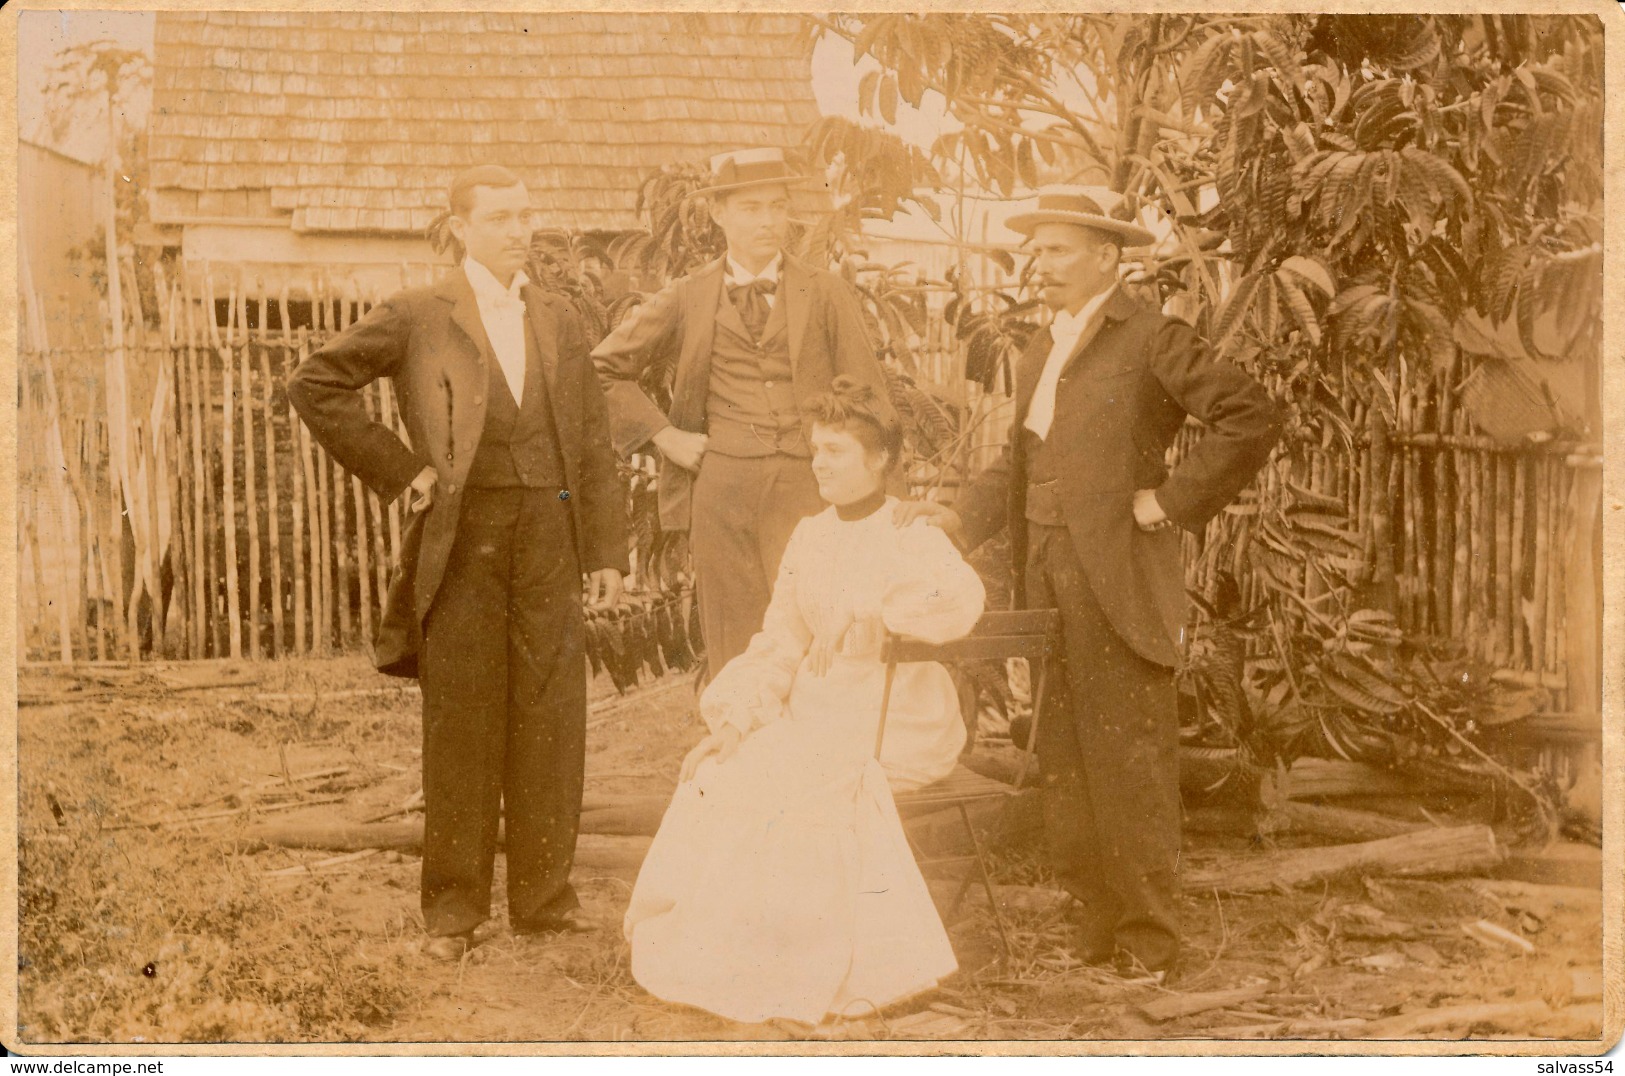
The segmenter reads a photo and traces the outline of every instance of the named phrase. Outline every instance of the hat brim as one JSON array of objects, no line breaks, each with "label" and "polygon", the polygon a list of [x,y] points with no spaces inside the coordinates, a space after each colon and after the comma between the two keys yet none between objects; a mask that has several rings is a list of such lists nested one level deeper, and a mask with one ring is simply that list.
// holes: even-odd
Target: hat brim
[{"label": "hat brim", "polygon": [[1149,246],[1157,241],[1153,233],[1136,223],[1103,216],[1059,210],[1044,210],[1015,214],[1005,221],[1008,227],[1029,237],[1038,225],[1046,223],[1057,223],[1074,225],[1110,233],[1122,239],[1127,247]]},{"label": "hat brim", "polygon": [[691,195],[697,196],[731,192],[753,187],[772,186],[798,187],[809,185],[814,178],[806,176],[788,176],[772,178],[749,180],[731,184],[713,185],[696,189]]}]

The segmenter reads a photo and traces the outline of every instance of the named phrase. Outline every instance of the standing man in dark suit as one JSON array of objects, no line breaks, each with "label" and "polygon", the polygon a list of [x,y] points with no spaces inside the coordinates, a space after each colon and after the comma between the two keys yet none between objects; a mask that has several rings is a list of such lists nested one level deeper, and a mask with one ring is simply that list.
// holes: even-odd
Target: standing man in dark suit
[{"label": "standing man in dark suit", "polygon": [[[533,228],[528,191],[508,169],[484,165],[461,174],[449,189],[451,232],[467,253],[462,265],[434,286],[398,293],[302,362],[289,379],[288,397],[322,446],[383,498],[411,491],[410,519],[375,648],[375,661],[385,673],[420,676],[423,692],[425,836],[421,901],[431,956],[460,958],[488,915],[499,819],[505,816],[509,918],[516,933],[593,929],[569,883],[583,788],[586,706],[582,588],[585,573],[595,609],[617,601],[628,556],[624,493],[617,476],[606,409],[580,321],[567,303],[532,286],[523,272]],[[412,448],[368,414],[359,390],[379,377],[391,378]]]},{"label": "standing man in dark suit", "polygon": [[[1176,960],[1180,816],[1175,668],[1187,613],[1177,526],[1196,534],[1264,465],[1281,430],[1277,410],[1261,386],[1237,366],[1213,359],[1190,326],[1137,303],[1117,286],[1121,249],[1152,242],[1151,233],[1102,209],[1117,196],[1085,188],[1045,188],[1035,211],[1011,217],[1009,226],[1027,235],[1043,302],[1055,312],[1051,328],[1036,334],[1017,365],[1015,423],[1004,455],[975,479],[953,508],[908,505],[903,516],[929,515],[971,548],[1009,527],[1018,593],[1030,608],[1056,607],[1062,612],[1064,689],[1039,726],[1037,748],[1044,781],[1046,838],[1057,879],[1074,898],[1083,954],[1092,962],[1115,960],[1121,971],[1167,972]],[[1206,433],[1171,473],[1164,456],[1189,415],[1204,423]]]},{"label": "standing man in dark suit", "polygon": [[[835,377],[844,374],[872,387],[883,402],[889,396],[855,291],[837,276],[786,254],[791,185],[801,183],[777,148],[724,153],[712,160],[713,182],[698,193],[709,196],[713,218],[726,236],[728,254],[664,289],[637,308],[592,351],[606,390],[617,450],[625,454],[660,450],[659,511],[663,530],[688,530],[709,673],[714,674],[760,630],[782,555],[797,522],[823,508],[812,473],[799,403],[828,390]],[[670,413],[663,412],[643,391],[638,380],[651,365],[676,361]]]}]

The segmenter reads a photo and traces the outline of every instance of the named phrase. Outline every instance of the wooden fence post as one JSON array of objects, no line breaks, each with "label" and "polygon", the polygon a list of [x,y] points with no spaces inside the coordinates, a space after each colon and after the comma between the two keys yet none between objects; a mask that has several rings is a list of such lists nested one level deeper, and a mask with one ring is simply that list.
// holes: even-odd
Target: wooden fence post
[{"label": "wooden fence post", "polygon": [[165,424],[165,436],[174,475],[166,480],[168,488],[170,539],[168,546],[173,580],[169,608],[179,612],[180,625],[176,642],[182,657],[193,657],[191,642],[191,573],[188,553],[189,537],[186,496],[187,458],[183,450],[186,413],[183,378],[178,338],[176,305],[178,293],[159,263],[154,269],[160,295],[162,356],[171,386],[172,415]]},{"label": "wooden fence post", "polygon": [[224,537],[229,655],[234,659],[242,657],[242,627],[238,561],[235,462],[235,360],[232,326],[235,317],[237,284],[234,280],[228,296],[227,321],[224,334],[220,333],[214,314],[214,302],[210,302],[209,326],[222,366],[222,461],[223,527]]},{"label": "wooden fence post", "polygon": [[[320,584],[323,619],[319,636],[319,653],[327,653],[333,641],[334,605],[333,576],[332,570],[334,557],[327,456],[325,450],[315,444],[315,482],[313,486],[317,494],[316,508],[319,515],[317,550],[321,561]],[[321,304],[317,307],[317,328],[324,342],[328,334],[327,317],[327,296],[323,280],[319,278],[317,286]]]},{"label": "wooden fence post", "polygon": [[[27,322],[30,345],[39,358],[43,369],[45,454],[44,459],[48,482],[59,512],[59,526],[65,540],[69,524],[70,492],[67,485],[69,473],[63,435],[63,413],[56,389],[43,303],[40,296],[34,289],[27,251],[22,250],[19,264],[19,285],[24,301],[28,303]],[[59,660],[65,663],[73,662],[72,575],[65,561],[59,577],[60,585],[52,602],[56,607]],[[33,547],[36,587],[44,591],[37,539]],[[89,648],[88,623],[85,631],[87,655]],[[85,535],[80,533],[80,546],[85,545]]]},{"label": "wooden fence post", "polygon": [[269,357],[268,297],[263,281],[256,279],[256,289],[259,293],[259,344],[257,351],[263,394],[263,400],[267,485],[268,537],[270,564],[272,639],[275,654],[280,657],[287,653],[284,614],[283,570],[280,531],[280,471],[278,460],[274,406],[274,387]]},{"label": "wooden fence post", "polygon": [[234,304],[235,331],[233,335],[241,362],[241,405],[243,426],[244,500],[244,519],[248,543],[248,585],[246,589],[249,637],[249,657],[256,661],[262,656],[261,639],[261,593],[262,581],[261,548],[259,533],[262,513],[258,495],[255,430],[253,420],[254,393],[251,379],[253,366],[250,354],[250,333],[247,323],[247,280],[239,273]]},{"label": "wooden fence post", "polygon": [[[304,481],[302,420],[289,406],[289,419],[292,483],[292,546],[294,641],[294,652],[301,655],[307,652],[306,620],[307,606],[305,561],[308,539],[305,522],[305,485]],[[293,337],[285,284],[279,298],[283,330],[283,355],[289,363],[303,358],[303,329],[300,330],[300,341],[297,352],[293,351]]]}]

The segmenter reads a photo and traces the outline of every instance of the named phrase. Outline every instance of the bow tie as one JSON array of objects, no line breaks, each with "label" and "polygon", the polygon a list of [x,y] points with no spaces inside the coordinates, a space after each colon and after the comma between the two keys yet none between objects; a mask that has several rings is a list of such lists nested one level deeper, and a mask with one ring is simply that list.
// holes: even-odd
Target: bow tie
[{"label": "bow tie", "polygon": [[750,282],[729,286],[729,297],[753,339],[760,339],[769,316],[767,297],[776,294],[777,281],[759,278]]},{"label": "bow tie", "polygon": [[730,298],[736,303],[741,302],[746,295],[754,295],[771,296],[776,294],[777,282],[771,279],[763,278],[758,278],[744,284],[729,284],[729,290]]}]

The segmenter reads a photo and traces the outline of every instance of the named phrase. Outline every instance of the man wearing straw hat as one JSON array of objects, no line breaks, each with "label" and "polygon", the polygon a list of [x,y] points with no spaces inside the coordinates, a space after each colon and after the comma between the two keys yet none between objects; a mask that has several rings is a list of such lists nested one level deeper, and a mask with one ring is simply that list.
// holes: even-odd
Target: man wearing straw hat
[{"label": "man wearing straw hat", "polygon": [[[463,171],[449,187],[450,229],[467,255],[439,284],[394,295],[297,366],[288,383],[289,401],[336,460],[385,498],[408,493],[410,516],[373,655],[384,672],[420,676],[423,692],[423,785],[425,805],[422,906],[430,956],[458,959],[488,916],[499,822],[504,819],[509,920],[516,934],[592,929],[569,882],[583,790],[586,702],[582,589],[585,575],[596,608],[615,604],[628,557],[623,490],[610,442],[606,408],[580,320],[567,303],[530,285],[523,270],[534,226],[528,192],[516,175],[496,166]],[[411,446],[370,415],[360,390],[381,377],[391,378]]]},{"label": "man wearing straw hat", "polygon": [[[1174,672],[1187,618],[1178,528],[1197,534],[1248,483],[1267,460],[1281,429],[1277,409],[1257,382],[1236,366],[1213,359],[1190,326],[1137,303],[1117,285],[1122,248],[1151,244],[1153,233],[1106,210],[1120,201],[1111,191],[1059,186],[1041,191],[1035,210],[1010,217],[1009,226],[1026,236],[1043,302],[1054,311],[1051,327],[1036,334],[1017,365],[1013,431],[1002,457],[973,481],[951,510],[932,505],[908,505],[902,516],[929,515],[972,548],[1008,526],[1017,587],[1028,607],[1056,607],[1062,612],[1064,688],[1039,722],[1037,750],[1043,775],[1046,839],[1058,881],[1072,895],[1082,954],[1092,963],[1114,962],[1122,973],[1167,973],[1178,954],[1177,898],[1180,831],[1178,728]],[[1203,423],[1205,434],[1171,472],[1164,457],[1189,415]]]},{"label": "man wearing straw hat", "polygon": [[[711,159],[712,179],[701,191],[727,241],[727,254],[672,284],[635,309],[593,352],[606,392],[617,449],[624,454],[658,449],[662,458],[658,484],[661,528],[689,532],[702,630],[711,674],[742,651],[762,625],[780,560],[796,523],[823,508],[810,468],[810,452],[801,420],[800,401],[828,391],[836,376],[851,376],[889,398],[855,291],[834,274],[787,254],[791,187],[803,183],[778,148],[734,150]],[[671,407],[662,411],[638,383],[651,366],[674,362]]]}]

